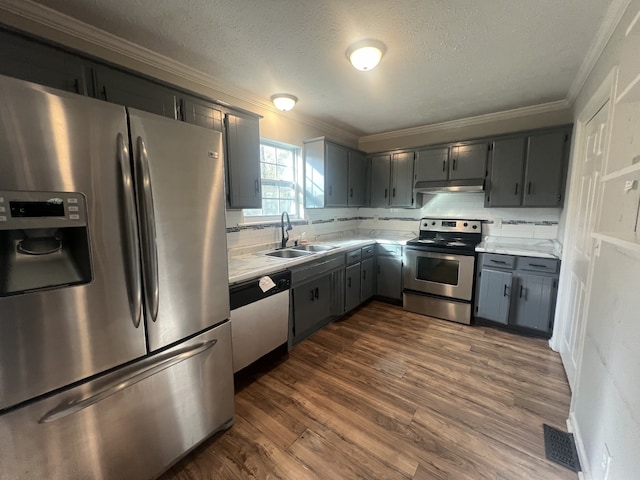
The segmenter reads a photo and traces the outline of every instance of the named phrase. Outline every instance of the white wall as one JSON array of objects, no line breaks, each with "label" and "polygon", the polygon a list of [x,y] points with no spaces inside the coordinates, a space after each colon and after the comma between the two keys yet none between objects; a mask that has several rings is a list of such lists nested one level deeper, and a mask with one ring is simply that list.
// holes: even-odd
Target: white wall
[{"label": "white wall", "polygon": [[[592,260],[593,282],[586,312],[584,347],[578,365],[578,375],[571,405],[571,422],[582,450],[583,469],[587,471],[587,478],[617,480],[640,478],[640,357],[640,299],[638,288],[640,284],[640,256],[603,242],[599,254]],[[575,105],[575,120],[614,66],[620,65],[618,88],[626,86],[633,75],[640,73],[640,34],[625,39],[626,29],[640,9],[640,0],[632,0],[630,6],[579,95]],[[600,227],[613,224],[612,219],[622,218],[614,200],[606,198],[609,194],[624,195],[619,187],[615,193],[606,188]],[[600,464],[606,446],[612,457],[608,470]],[[635,224],[635,219],[627,226],[632,232]],[[612,138],[616,137],[616,125],[614,121]],[[640,102],[634,107],[640,110]],[[610,153],[614,151],[613,144]]]}]

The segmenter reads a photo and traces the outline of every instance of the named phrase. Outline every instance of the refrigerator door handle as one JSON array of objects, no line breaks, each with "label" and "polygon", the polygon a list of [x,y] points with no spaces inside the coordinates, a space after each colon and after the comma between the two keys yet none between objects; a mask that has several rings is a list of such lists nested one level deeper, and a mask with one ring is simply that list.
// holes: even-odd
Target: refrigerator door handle
[{"label": "refrigerator door handle", "polygon": [[210,349],[217,343],[217,339],[211,340],[161,354],[138,366],[132,373],[131,369],[127,369],[120,375],[113,378],[105,385],[96,392],[82,398],[65,401],[42,416],[38,423],[47,423],[55,421],[76,413],[134,385],[139,382],[159,372]]},{"label": "refrigerator door handle", "polygon": [[138,245],[135,201],[128,148],[123,136],[120,132],[117,136],[118,150],[118,158],[122,174],[122,184],[124,193],[126,226],[127,244],[129,259],[126,266],[127,270],[127,274],[131,283],[129,288],[133,290],[133,297],[130,296],[130,306],[134,327],[139,328],[141,316],[142,301],[141,294],[141,286],[140,255]]},{"label": "refrigerator door handle", "polygon": [[140,211],[142,227],[142,242],[145,255],[144,263],[145,267],[145,291],[148,310],[152,321],[155,322],[158,314],[159,296],[158,265],[156,239],[155,219],[153,199],[147,151],[145,144],[142,138],[138,136],[137,141],[138,146],[137,167],[139,174],[139,183],[138,188],[141,205]]}]

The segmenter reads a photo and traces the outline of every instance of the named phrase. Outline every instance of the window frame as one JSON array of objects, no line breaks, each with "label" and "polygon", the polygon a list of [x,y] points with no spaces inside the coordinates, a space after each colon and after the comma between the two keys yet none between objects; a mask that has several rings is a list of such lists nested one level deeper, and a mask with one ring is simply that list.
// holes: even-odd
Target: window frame
[{"label": "window frame", "polygon": [[[262,154],[260,160],[260,167],[261,175],[260,179],[261,191],[261,206],[260,210],[262,210],[262,203],[264,199],[264,186],[271,183],[275,185],[292,183],[294,188],[294,196],[292,201],[296,203],[298,213],[294,214],[288,212],[291,220],[304,219],[303,186],[303,167],[300,147],[268,139],[260,138],[260,145],[261,151],[263,146],[273,147],[277,149],[286,150],[290,151],[293,155],[293,169],[294,181],[274,180],[262,178],[262,164],[267,162],[262,162]],[[282,212],[277,215],[248,215],[246,211],[257,210],[259,209],[243,209],[243,224],[261,223],[280,222]]]}]

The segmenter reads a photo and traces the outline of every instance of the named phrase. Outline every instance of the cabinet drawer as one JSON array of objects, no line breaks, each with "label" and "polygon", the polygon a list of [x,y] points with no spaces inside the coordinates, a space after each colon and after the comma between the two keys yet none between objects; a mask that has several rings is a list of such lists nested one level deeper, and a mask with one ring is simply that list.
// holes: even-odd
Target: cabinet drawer
[{"label": "cabinet drawer", "polygon": [[518,269],[524,270],[553,273],[557,273],[558,269],[559,261],[556,259],[545,258],[529,257],[518,257]]},{"label": "cabinet drawer", "polygon": [[515,268],[516,258],[515,256],[499,254],[481,254],[481,264],[484,266],[490,266],[498,268],[511,269],[511,270]]},{"label": "cabinet drawer", "polygon": [[375,245],[367,245],[369,246],[362,247],[362,259],[369,258],[373,256],[375,252]]},{"label": "cabinet drawer", "polygon": [[396,244],[377,244],[377,255],[397,256],[401,256],[401,246]]},{"label": "cabinet drawer", "polygon": [[346,255],[346,265],[352,265],[357,263],[360,262],[361,256],[361,251],[362,250],[359,249],[348,252]]}]

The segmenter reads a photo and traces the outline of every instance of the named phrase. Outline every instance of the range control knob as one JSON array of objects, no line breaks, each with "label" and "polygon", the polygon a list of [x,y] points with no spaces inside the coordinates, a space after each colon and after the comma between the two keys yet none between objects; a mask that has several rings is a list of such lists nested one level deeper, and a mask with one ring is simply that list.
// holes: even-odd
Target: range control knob
[{"label": "range control knob", "polygon": [[468,223],[466,222],[462,225],[465,227],[469,226],[468,225]]},{"label": "range control knob", "polygon": [[477,225],[473,225],[472,227],[473,229],[477,229]]},{"label": "range control knob", "polygon": [[432,225],[435,225],[437,223],[434,221],[433,220]]}]

